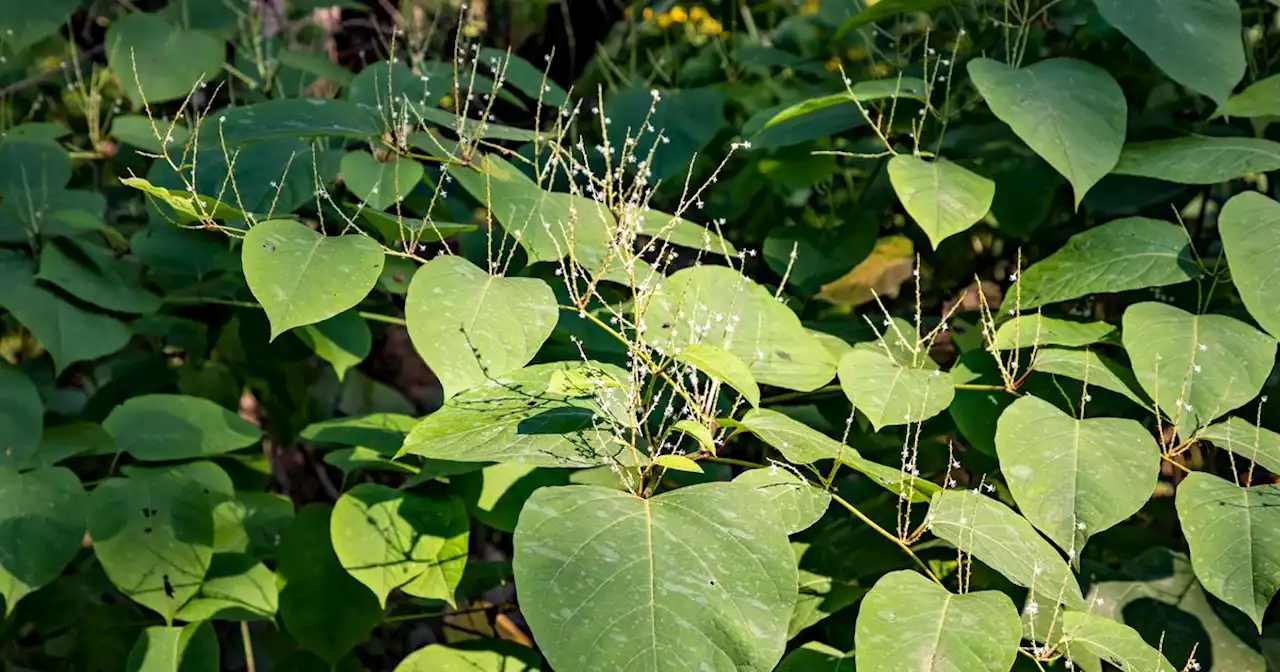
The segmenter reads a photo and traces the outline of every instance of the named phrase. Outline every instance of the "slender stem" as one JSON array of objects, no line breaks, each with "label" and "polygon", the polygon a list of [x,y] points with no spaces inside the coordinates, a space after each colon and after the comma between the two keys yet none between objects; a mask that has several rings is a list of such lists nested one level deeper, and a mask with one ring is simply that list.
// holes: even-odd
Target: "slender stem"
[{"label": "slender stem", "polygon": [[1192,473],[1191,469],[1173,459],[1168,455],[1162,452],[1161,454],[1161,458],[1170,464],[1188,474]]},{"label": "slender stem", "polygon": [[[255,302],[199,297],[166,297],[165,302],[177,304],[208,304],[253,309],[263,309],[261,305]],[[364,319],[402,326],[407,326],[407,321],[400,317],[358,310],[357,314]]]},{"label": "slender stem", "polygon": [[256,672],[256,665],[250,632],[247,621],[241,621],[240,626],[247,672]]},{"label": "slender stem", "polygon": [[766,397],[761,400],[761,404],[777,403],[805,398],[810,396],[814,396],[843,391],[839,384],[825,386],[809,392],[790,392]]},{"label": "slender stem", "polygon": [[1003,385],[981,384],[954,384],[953,387],[960,390],[977,390],[1000,391],[1005,391],[1008,389]]},{"label": "slender stem", "polygon": [[700,458],[700,460],[750,468],[763,468],[765,465],[745,460],[709,455]]},{"label": "slender stem", "polygon": [[908,554],[930,579],[940,586],[942,582],[922,560],[911,550],[909,546],[900,539],[887,531],[854,506],[835,493],[830,491],[831,498],[844,507],[877,532],[892,542]]},{"label": "slender stem", "polygon": [[363,311],[358,311],[358,315],[362,318],[373,321],[377,321],[400,326],[407,326],[407,320],[403,318],[393,316]]}]

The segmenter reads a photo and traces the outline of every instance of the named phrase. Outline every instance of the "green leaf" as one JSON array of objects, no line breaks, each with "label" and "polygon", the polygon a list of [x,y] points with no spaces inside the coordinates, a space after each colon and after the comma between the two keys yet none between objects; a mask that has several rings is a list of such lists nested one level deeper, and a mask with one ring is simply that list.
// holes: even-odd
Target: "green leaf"
[{"label": "green leaf", "polygon": [[773,466],[768,468],[750,469],[738,475],[732,481],[752,486],[763,495],[769,507],[776,511],[788,534],[794,534],[810,527],[822,517],[829,507],[831,496],[827,491],[813,485],[788,469]]},{"label": "green leaf", "polygon": [[300,339],[317,355],[332,365],[339,381],[343,379],[347,370],[363,361],[370,354],[372,346],[372,335],[366,320],[355,311],[347,311],[318,323],[300,327],[296,333]]},{"label": "green leaf", "polygon": [[700,663],[716,670],[771,670],[784,652],[788,620],[796,597],[797,577],[793,554],[778,517],[767,513],[753,487],[730,483],[710,483],[681,488],[647,500],[619,490],[588,486],[540,488],[527,502],[516,531],[514,568],[524,615],[552,668],[570,670],[622,669],[638,662],[650,670],[686,670]]},{"label": "green leaf", "polygon": [[80,549],[86,528],[87,499],[78,478],[69,470],[59,467],[42,469],[22,474],[6,467],[0,467],[0,554],[0,596],[4,597],[5,617],[10,616],[20,600],[26,595],[58,578]]},{"label": "green leaf", "polygon": [[695,343],[678,351],[675,355],[674,359],[728,385],[741,394],[753,406],[758,406],[760,402],[760,390],[750,369],[739,357],[719,346],[707,343]]},{"label": "green leaf", "polygon": [[1072,184],[1077,208],[1087,191],[1115,167],[1124,143],[1127,120],[1127,105],[1123,91],[1106,71],[1086,62],[1069,58],[1051,58],[1017,70],[990,58],[980,58],[969,62],[968,71],[976,86],[997,118],[1009,125],[1016,134]]},{"label": "green leaf", "polygon": [[183,606],[177,613],[177,618],[190,622],[210,620],[243,621],[272,620],[277,611],[279,591],[275,574],[253,555],[227,554],[220,553],[213,556],[211,565],[200,587],[199,593]]},{"label": "green leaf", "polygon": [[1014,584],[1030,589],[1035,594],[1076,609],[1084,609],[1085,605],[1078,583],[1067,565],[1055,549],[1039,535],[1027,520],[1000,502],[969,490],[943,490],[934,496],[927,519],[930,531],[998,572]]},{"label": "green leaf", "polygon": [[1172,79],[1214,100],[1219,106],[1224,105],[1231,91],[1244,75],[1246,63],[1242,39],[1241,9],[1235,0],[1159,0],[1141,8],[1126,0],[1094,0],[1098,10],[1104,19],[1127,37]]},{"label": "green leaf", "polygon": [[179,223],[196,221],[215,220],[244,219],[245,213],[214,198],[184,190],[167,188],[154,185],[146,179],[134,177],[120,178],[122,184],[139,190],[173,209]]},{"label": "green leaf", "polygon": [[154,313],[161,305],[160,297],[140,287],[130,272],[138,269],[115,259],[107,250],[71,239],[64,238],[51,241],[41,249],[40,267],[37,279],[51,283],[77,298],[107,310],[126,313]]},{"label": "green leaf", "polygon": [[109,23],[106,36],[107,60],[129,98],[138,106],[144,101],[151,104],[184,98],[200,83],[212,80],[220,73],[225,57],[225,43],[208,33],[188,30],[172,25],[155,15],[138,12]]},{"label": "green leaf", "polygon": [[1135,420],[1115,418],[1078,419],[1062,412],[1052,404],[1029,394],[1012,403],[999,418],[996,439],[1000,466],[1012,494],[1024,516],[1054,542],[1078,560],[1090,536],[1110,528],[1137,512],[1153,494],[1160,468],[1160,449],[1148,430]]},{"label": "green leaf", "polygon": [[67,22],[75,10],[82,4],[84,0],[51,0],[47,2],[28,2],[24,0],[0,0],[0,33],[5,36],[4,45],[10,54],[20,54],[44,39],[57,33]]},{"label": "green leaf", "polygon": [[695,461],[682,455],[674,454],[663,454],[653,459],[653,463],[668,469],[692,473],[704,473],[702,467]]},{"label": "green leaf", "polygon": [[686,268],[672,274],[655,289],[642,317],[644,337],[656,347],[677,353],[698,343],[712,345],[725,349],[746,363],[757,383],[810,392],[829,382],[835,374],[836,363],[825,347],[804,328],[796,314],[775,299],[768,290],[728,267],[704,265]]},{"label": "green leaf", "polygon": [[376,283],[383,267],[385,256],[381,246],[365,235],[327,236],[296,222],[285,220],[271,220],[256,224],[246,234],[243,243],[242,262],[248,286],[266,312],[271,324],[271,340],[291,328],[320,322],[352,308],[365,298]]},{"label": "green leaf", "polygon": [[356,446],[368,446],[382,453],[394,453],[401,447],[407,434],[418,424],[419,418],[392,413],[375,413],[367,415],[332,419],[310,424],[301,431],[301,437],[313,442]]},{"label": "green leaf", "polygon": [[490,639],[459,642],[455,645],[433,644],[412,652],[397,665],[394,672],[523,672],[541,669],[541,660],[532,649],[500,640]]},{"label": "green leaf", "polygon": [[1229,181],[1251,175],[1280,169],[1280,143],[1260,138],[1242,137],[1217,137],[1194,135],[1180,138],[1127,144],[1113,173],[1152,178],[1181,184],[1206,185]]},{"label": "green leaf", "polygon": [[1136,289],[1176,284],[1201,277],[1202,271],[1194,257],[1187,234],[1180,226],[1157,220],[1135,217],[1113,221],[1073,236],[1056,252],[1025,270],[1020,279],[1020,291],[1007,293],[1001,312],[1018,307],[1023,311],[1096,293],[1115,293]]},{"label": "green leaf", "polygon": [[782,123],[833,106],[854,102],[864,105],[869,102],[888,98],[904,98],[924,101],[927,87],[924,81],[917,78],[902,77],[895,79],[885,79],[860,82],[851,86],[849,91],[813,98],[792,105],[778,112],[762,125],[761,131]]},{"label": "green leaf", "polygon": [[[477,230],[477,225],[435,221],[429,218],[420,218],[364,208],[358,208],[357,215],[376,230],[386,244],[392,245],[404,241],[415,241],[420,244],[445,240],[461,234]],[[394,257],[396,261],[407,262],[411,268],[417,268],[417,264],[401,257]],[[393,260],[388,260],[388,267],[392,264]]]},{"label": "green leaf", "polygon": [[50,467],[68,458],[79,455],[115,455],[116,449],[113,439],[99,424],[88,422],[75,422],[45,428],[38,449],[23,463],[8,465],[21,470]]},{"label": "green leaf", "polygon": [[530,98],[542,101],[543,106],[564,107],[569,101],[568,93],[541,70],[529,62],[520,57],[498,49],[485,47],[480,49],[476,56],[477,61],[486,65],[495,75],[502,74],[502,79]]},{"label": "green leaf", "polygon": [[615,441],[606,406],[602,406],[601,399],[611,389],[606,382],[597,392],[561,394],[550,390],[553,378],[558,374],[592,368],[607,379],[625,381],[625,372],[591,362],[558,362],[531,366],[497,379],[496,384],[483,386],[450,398],[440,409],[424,418],[408,435],[398,455],[415,454],[429,459],[468,462],[510,462],[549,467],[588,467],[635,459],[630,448]]},{"label": "green leaf", "polygon": [[446,590],[431,597],[453,603],[453,593],[467,560],[468,519],[465,509],[457,499],[437,499],[405,492],[377,484],[365,483],[348,490],[335,504],[330,522],[330,529],[334,550],[343,567],[375,594],[383,608],[390,591],[426,574],[448,578],[438,584]]},{"label": "green leaf", "polygon": [[1267,429],[1256,426],[1238,417],[1230,417],[1223,422],[1210,425],[1197,434],[1200,439],[1210,441],[1216,446],[1253,462],[1274,473],[1280,473],[1280,435]]},{"label": "green leaf", "polygon": [[1121,622],[1137,631],[1149,646],[1159,647],[1169,661],[1188,661],[1193,651],[1204,669],[1226,672],[1230,670],[1264,670],[1266,665],[1255,643],[1249,641],[1219,614],[1220,606],[1205,591],[1195,577],[1189,557],[1167,548],[1153,546],[1127,562],[1115,573],[1109,572],[1093,580],[1088,600],[1094,614]]},{"label": "green leaf", "polygon": [[754,434],[767,444],[780,451],[787,460],[795,464],[808,464],[827,459],[833,459],[866,475],[878,485],[917,502],[926,502],[941,488],[930,482],[910,476],[897,469],[873,462],[861,456],[855,449],[831,438],[804,424],[777,411],[766,409],[750,409],[740,422],[742,428]]},{"label": "green leaf", "polygon": [[1114,361],[1091,350],[1078,350],[1059,348],[1044,348],[1037,351],[1030,365],[1031,370],[1054,375],[1059,375],[1083,382],[1090,386],[1106,389],[1127,397],[1135,403],[1148,410],[1153,410],[1149,402],[1138,393],[1139,385],[1132,371]]},{"label": "green leaf", "polygon": [[999,591],[984,591],[955,595],[913,571],[897,571],[881,578],[863,600],[856,626],[857,659],[861,667],[874,670],[949,670],[969,672],[1008,672],[1012,665],[1022,636],[1021,619],[1012,601]]},{"label": "green leaf", "polygon": [[130,651],[126,665],[126,672],[218,672],[220,668],[220,648],[212,623],[204,622],[180,626],[150,626],[143,631]]},{"label": "green leaf", "polygon": [[1223,208],[1218,218],[1218,226],[1231,274],[1231,280],[1252,317],[1273,336],[1280,333],[1280,308],[1274,300],[1280,290],[1280,284],[1274,271],[1276,256],[1280,249],[1280,204],[1257,192],[1244,192],[1230,199]]},{"label": "green leaf", "polygon": [[[478,139],[505,140],[524,142],[546,141],[547,137],[532,130],[528,130],[465,117],[458,113],[430,107],[416,109],[415,113],[426,121],[450,130],[461,137]],[[472,113],[480,113],[482,110],[472,109]]]},{"label": "green leaf", "polygon": [[130,478],[111,478],[99,484],[90,495],[88,524],[95,554],[111,582],[127,597],[159,613],[170,623],[180,607],[196,594],[211,562],[214,539],[213,502],[208,487],[188,471],[134,471]]},{"label": "green leaf", "polygon": [[233,499],[220,502],[215,508],[215,554],[246,554],[258,558],[273,557],[282,533],[292,524],[295,516],[293,502],[283,495],[261,492],[236,492]]},{"label": "green leaf", "polygon": [[102,426],[113,438],[117,446],[142,461],[168,461],[212,456],[234,451],[255,443],[262,438],[262,431],[236,414],[206,399],[183,395],[153,394],[130,398],[110,412]]},{"label": "green leaf", "polygon": [[1259,80],[1251,84],[1239,93],[1233,95],[1228,99],[1224,109],[1219,112],[1229,117],[1242,118],[1256,118],[1280,115],[1280,75],[1273,75]]},{"label": "green leaf", "polygon": [[406,300],[406,316],[410,336],[416,349],[440,380],[447,398],[504,377],[527,364],[551,334],[559,317],[556,295],[544,281],[534,278],[508,278],[491,275],[460,256],[443,254],[426,263],[415,272]]},{"label": "green leaf", "polygon": [[23,371],[4,362],[0,362],[0,467],[21,468],[31,462],[40,446],[43,429],[44,406],[36,386]]},{"label": "green leaf", "polygon": [[1176,505],[1183,532],[1187,540],[1195,573],[1206,590],[1248,616],[1261,632],[1263,613],[1280,587],[1280,576],[1275,572],[1280,560],[1280,486],[1270,484],[1245,488],[1204,472],[1192,472],[1177,488]]},{"label": "green leaf", "polygon": [[106,315],[89,312],[36,285],[30,265],[25,262],[15,264],[0,263],[0,285],[5,288],[0,294],[0,307],[10,312],[15,320],[27,328],[52,356],[56,375],[75,362],[96,359],[113,353],[124,347],[132,337],[129,328],[122,322]]},{"label": "green leaf", "polygon": [[1066,648],[1080,647],[1109,662],[1123,672],[1178,672],[1158,650],[1148,645],[1136,631],[1125,625],[1105,617],[1089,613],[1068,610],[1062,614],[1063,644]]},{"label": "green leaf", "polygon": [[412,192],[418,183],[422,181],[424,170],[421,164],[412,158],[395,156],[389,161],[380,161],[367,151],[359,150],[346,153],[341,160],[341,174],[349,190],[363,201],[365,206],[379,211],[401,201]]},{"label": "green leaf", "polygon": [[[673,423],[670,428],[671,432],[683,433],[696,441],[701,449],[713,454],[716,452],[716,442],[712,431],[704,424],[698,421],[686,418]],[[695,462],[691,465],[684,462],[689,459],[679,455],[670,456],[661,456],[668,459],[659,458],[658,463],[669,468],[673,468],[685,471],[694,471],[702,474],[702,468]]]},{"label": "green leaf", "polygon": [[382,610],[374,593],[346,572],[335,553],[330,538],[330,507],[319,503],[303,507],[281,540],[277,570],[284,583],[279,595],[279,612],[285,630],[303,648],[315,653],[332,665],[365,639],[382,620]]},{"label": "green leaf", "polygon": [[1109,341],[1117,335],[1115,327],[1104,322],[1081,322],[1044,316],[1038,312],[1030,315],[1020,315],[1001,324],[995,333],[994,344],[997,349],[1003,350],[1045,346],[1079,347]]},{"label": "green leaf", "polygon": [[838,34],[843,36],[852,30],[871,23],[880,22],[899,14],[911,12],[918,12],[929,13],[952,4],[955,0],[880,0],[876,3],[869,2],[863,3],[863,9],[847,20],[840,26]]},{"label": "green leaf", "polygon": [[811,641],[804,644],[788,653],[779,665],[775,672],[855,672],[854,652],[844,653],[835,648],[817,641]]},{"label": "green leaf", "polygon": [[344,100],[312,98],[284,98],[259,103],[210,112],[201,126],[201,132],[207,133],[213,144],[225,144],[232,147],[264,140],[331,137],[367,140],[384,133],[385,123],[374,113],[353,102]]},{"label": "green leaf", "polygon": [[986,216],[994,199],[995,185],[992,181],[944,159],[928,161],[915,156],[897,155],[888,163],[888,172],[893,188],[907,212],[923,230],[935,249],[946,238],[966,230]]},{"label": "green leaf", "polygon": [[1181,436],[1189,437],[1192,431],[1241,406],[1257,396],[1275,364],[1277,341],[1244,323],[1224,315],[1196,315],[1163,303],[1147,302],[1130,306],[1122,317],[1122,338],[1138,382],[1147,394],[1176,425]]},{"label": "green leaf", "polygon": [[151,119],[144,115],[118,115],[111,120],[110,136],[144,151],[160,155],[167,151],[176,152],[186,145],[191,135],[189,128],[181,122],[175,124],[170,128],[170,121],[156,120],[153,128]]},{"label": "green leaf", "polygon": [[914,367],[907,363],[896,362],[887,352],[864,346],[854,348],[841,359],[839,373],[841,387],[855,408],[867,416],[876,430],[889,426],[921,422],[946,410],[955,395],[951,380],[940,371]]}]

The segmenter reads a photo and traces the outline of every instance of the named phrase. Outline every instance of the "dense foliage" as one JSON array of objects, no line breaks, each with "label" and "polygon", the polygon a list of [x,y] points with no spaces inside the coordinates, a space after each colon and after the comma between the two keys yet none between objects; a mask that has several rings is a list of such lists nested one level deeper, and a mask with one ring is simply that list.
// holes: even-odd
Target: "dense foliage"
[{"label": "dense foliage", "polygon": [[[531,0],[358,2],[333,0],[0,0],[0,659],[7,670],[547,670],[1182,671],[1263,671],[1280,662],[1280,625],[1270,604],[1280,584],[1280,422],[1269,404],[1280,329],[1280,208],[1271,176],[1280,169],[1280,7],[1264,0],[712,0],[696,4]],[[581,33],[587,14],[608,32]]]}]

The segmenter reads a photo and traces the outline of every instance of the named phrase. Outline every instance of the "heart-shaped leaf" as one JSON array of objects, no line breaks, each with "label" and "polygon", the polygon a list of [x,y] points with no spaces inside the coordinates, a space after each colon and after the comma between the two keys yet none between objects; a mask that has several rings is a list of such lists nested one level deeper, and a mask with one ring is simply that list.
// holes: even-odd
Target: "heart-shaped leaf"
[{"label": "heart-shaped leaf", "polygon": [[393,590],[428,573],[438,575],[443,592],[429,597],[453,603],[453,594],[467,560],[468,519],[465,509],[459,500],[431,498],[365,482],[349,490],[335,504],[330,522],[330,529],[334,550],[343,567],[355,578],[372,590],[385,608],[387,595]]},{"label": "heart-shaped leaf", "polygon": [[86,527],[87,498],[76,474],[61,467],[42,469],[22,474],[5,467],[0,467],[0,554],[0,594],[4,599],[6,617],[10,615],[23,597],[58,578],[80,549]]},{"label": "heart-shaped leaf", "polygon": [[1163,303],[1145,302],[1128,307],[1122,318],[1122,338],[1139,384],[1175,424],[1183,437],[1190,436],[1192,431],[1237,408],[1257,396],[1275,364],[1277,341],[1245,323],[1223,315],[1196,315]]},{"label": "heart-shaped leaf", "polygon": [[407,197],[422,180],[424,173],[422,165],[414,159],[396,156],[389,161],[380,161],[367,151],[351,151],[342,157],[341,174],[349,190],[363,201],[366,207],[381,210]]},{"label": "heart-shaped leaf", "polygon": [[888,172],[892,185],[907,212],[923,230],[935,249],[944,239],[968,229],[989,213],[995,191],[994,182],[944,159],[929,161],[914,156],[898,155],[889,161]]},{"label": "heart-shaped leaf", "polygon": [[153,394],[134,397],[112,410],[102,425],[112,437],[118,447],[142,461],[168,461],[212,456],[244,448],[260,440],[262,433],[260,429],[232,412],[207,399],[182,395]]},{"label": "heart-shaped leaf", "polygon": [[1275,272],[1275,262],[1280,251],[1280,203],[1256,192],[1244,192],[1229,200],[1219,215],[1218,226],[1231,274],[1231,280],[1252,317],[1273,336],[1280,334],[1280,307],[1274,299],[1280,291],[1280,277]]},{"label": "heart-shaped leaf", "polygon": [[771,467],[748,470],[734,478],[734,482],[750,485],[756,488],[778,514],[788,534],[793,534],[807,529],[819,520],[827,510],[832,498],[828,492],[808,482],[788,469]]},{"label": "heart-shaped leaf", "polygon": [[1087,191],[1115,166],[1124,143],[1127,118],[1127,105],[1122,89],[1106,71],[1086,62],[1069,58],[1051,58],[1017,70],[990,58],[979,58],[970,62],[967,70],[993,113],[1072,184],[1077,207]]},{"label": "heart-shaped leaf", "polygon": [[856,625],[855,643],[860,667],[876,670],[912,670],[982,672],[1008,672],[1013,663],[1022,634],[1021,620],[1012,600],[995,590],[956,595],[913,571],[897,571],[881,578],[863,600]]},{"label": "heart-shaped leaf", "polygon": [[875,428],[921,422],[946,410],[955,395],[951,380],[939,370],[912,367],[909,362],[897,362],[885,352],[871,347],[858,346],[841,358],[839,373],[841,387],[856,409],[865,414]]},{"label": "heart-shaped leaf", "polygon": [[721,381],[736,390],[753,406],[758,406],[760,402],[760,393],[759,388],[748,366],[738,357],[721,347],[707,343],[696,343],[680,350],[674,357],[677,361],[690,365],[695,369],[713,378]]},{"label": "heart-shaped leaf", "polygon": [[735,483],[710,483],[681,488],[646,500],[620,490],[589,486],[540,488],[526,503],[516,530],[514,568],[524,615],[552,667],[567,670],[623,669],[637,663],[650,670],[682,671],[701,662],[716,661],[719,669],[770,671],[783,654],[788,620],[797,595],[796,562],[779,519],[764,505],[754,488]]},{"label": "heart-shaped leaf", "polygon": [[198,83],[211,80],[219,74],[225,59],[225,43],[205,32],[186,30],[167,22],[155,14],[136,12],[110,23],[106,34],[107,60],[129,98],[138,106],[144,101],[151,104],[182,98],[188,95]]},{"label": "heart-shaped leaf", "polygon": [[1176,505],[1183,532],[1187,540],[1195,573],[1206,590],[1246,614],[1261,631],[1263,614],[1280,586],[1280,576],[1275,571],[1280,565],[1280,486],[1269,484],[1245,488],[1204,472],[1192,472],[1177,488]]},{"label": "heart-shaped leaf", "polygon": [[270,220],[254,225],[243,240],[242,263],[248,286],[266,312],[271,324],[271,339],[292,328],[320,322],[352,308],[367,296],[376,283],[384,265],[385,256],[380,245],[365,235],[326,236],[294,221]]},{"label": "heart-shaped leaf", "polygon": [[505,376],[519,369],[529,362],[553,331],[559,316],[555,293],[544,281],[534,278],[508,278],[491,275],[458,255],[443,255],[435,258],[419,268],[410,284],[406,301],[406,315],[410,336],[416,349],[440,380],[447,398]]},{"label": "heart-shaped leaf", "polygon": [[1160,464],[1160,449],[1149,432],[1137,421],[1117,418],[1075,419],[1048,402],[1027,394],[1010,405],[999,418],[996,436],[996,446],[1002,472],[1023,515],[1060,547],[1071,552],[1074,560],[1079,557],[1089,537],[1121,522],[1140,509],[1154,492]]}]

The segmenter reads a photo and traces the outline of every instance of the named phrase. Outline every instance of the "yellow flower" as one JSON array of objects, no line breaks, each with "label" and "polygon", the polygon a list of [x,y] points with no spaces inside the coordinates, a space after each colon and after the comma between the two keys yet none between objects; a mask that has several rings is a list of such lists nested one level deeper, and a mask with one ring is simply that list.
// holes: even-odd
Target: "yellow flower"
[{"label": "yellow flower", "polygon": [[656,21],[657,26],[661,28],[666,28],[671,25],[672,21],[671,16],[667,13],[662,13],[657,16]]},{"label": "yellow flower", "polygon": [[804,14],[815,14],[819,9],[819,0],[806,0],[799,11]]},{"label": "yellow flower", "polygon": [[868,52],[865,47],[859,46],[852,46],[846,52],[845,57],[849,60],[854,62],[864,60],[868,57]]},{"label": "yellow flower", "polygon": [[889,72],[889,68],[886,64],[882,63],[877,63],[871,66],[871,71],[875,76],[880,77],[886,76]]},{"label": "yellow flower", "polygon": [[825,64],[825,68],[829,71],[835,72],[839,70],[841,66],[842,62],[839,56],[832,56]]},{"label": "yellow flower", "polygon": [[704,19],[710,18],[709,15],[704,8],[698,6],[693,8],[689,12],[689,19],[695,23]]},{"label": "yellow flower", "polygon": [[700,24],[699,28],[700,32],[709,35],[720,35],[723,31],[723,27],[721,23],[715,19],[707,16]]},{"label": "yellow flower", "polygon": [[644,20],[648,21],[653,19],[654,15],[653,9],[650,7],[645,7],[642,12]]},{"label": "yellow flower", "polygon": [[683,23],[688,19],[688,15],[685,9],[681,5],[676,5],[670,9],[668,13],[672,21],[676,23]]}]

